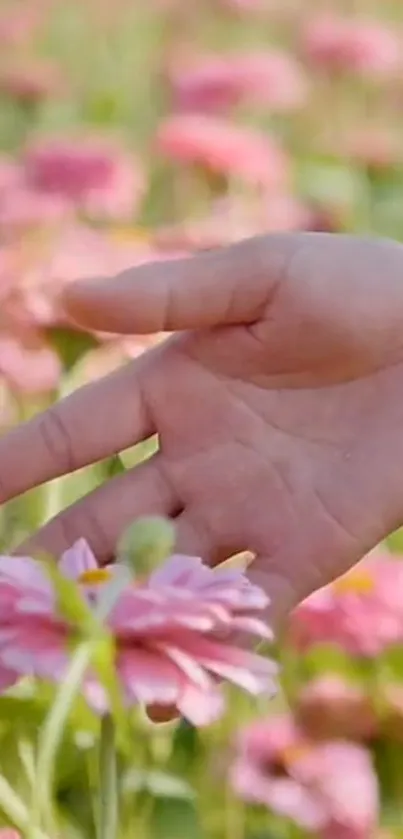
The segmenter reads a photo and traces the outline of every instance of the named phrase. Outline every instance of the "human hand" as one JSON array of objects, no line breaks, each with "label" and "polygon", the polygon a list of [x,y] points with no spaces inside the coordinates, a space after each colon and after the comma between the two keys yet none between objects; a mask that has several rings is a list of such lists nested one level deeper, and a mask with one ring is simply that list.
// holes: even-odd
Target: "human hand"
[{"label": "human hand", "polygon": [[86,327],[120,333],[171,331],[178,333],[102,381],[87,386],[4,437],[0,442],[1,492],[3,501],[43,482],[103,458],[158,433],[160,450],[150,460],[110,481],[55,518],[34,537],[34,543],[57,554],[84,535],[102,562],[111,557],[120,532],[135,517],[151,513],[175,518],[179,551],[202,556],[213,563],[245,548],[256,554],[249,575],[266,589],[273,602],[271,619],[278,623],[299,600],[344,571],[403,521],[403,247],[393,243],[319,234],[287,234],[258,238],[189,259],[141,266],[110,280],[77,283],[64,291],[64,304],[69,314]]}]

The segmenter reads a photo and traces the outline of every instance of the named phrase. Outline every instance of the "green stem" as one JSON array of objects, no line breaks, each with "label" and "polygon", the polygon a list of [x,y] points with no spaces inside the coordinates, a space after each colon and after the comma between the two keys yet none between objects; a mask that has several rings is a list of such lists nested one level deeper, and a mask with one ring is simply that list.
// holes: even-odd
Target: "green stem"
[{"label": "green stem", "polygon": [[49,832],[56,835],[53,829],[52,819],[53,781],[56,756],[64,734],[67,719],[74,701],[79,691],[84,677],[90,663],[94,648],[94,641],[86,641],[78,646],[71,660],[65,677],[62,682],[50,711],[45,721],[39,737],[36,773],[37,780],[33,810],[36,817],[35,823],[41,824],[43,819],[45,824],[50,826]]},{"label": "green stem", "polygon": [[38,829],[32,829],[30,824],[29,813],[24,803],[12,788],[4,777],[0,775],[0,807],[7,819],[23,833],[28,835],[34,839],[48,839],[47,835],[42,831]]},{"label": "green stem", "polygon": [[117,781],[116,751],[115,742],[115,727],[111,714],[107,714],[102,718],[101,727],[99,761],[99,775],[100,779],[98,825],[98,839],[116,839],[118,826],[118,804]]}]

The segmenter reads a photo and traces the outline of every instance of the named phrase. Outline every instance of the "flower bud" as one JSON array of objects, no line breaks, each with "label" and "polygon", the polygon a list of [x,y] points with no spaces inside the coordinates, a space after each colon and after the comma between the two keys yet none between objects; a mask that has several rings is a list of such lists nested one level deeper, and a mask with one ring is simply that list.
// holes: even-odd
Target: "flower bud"
[{"label": "flower bud", "polygon": [[175,530],[173,525],[169,520],[156,516],[152,516],[139,519],[130,525],[123,534],[118,544],[117,553],[117,560],[128,565],[136,577],[150,574],[156,568],[173,552],[175,540]]}]

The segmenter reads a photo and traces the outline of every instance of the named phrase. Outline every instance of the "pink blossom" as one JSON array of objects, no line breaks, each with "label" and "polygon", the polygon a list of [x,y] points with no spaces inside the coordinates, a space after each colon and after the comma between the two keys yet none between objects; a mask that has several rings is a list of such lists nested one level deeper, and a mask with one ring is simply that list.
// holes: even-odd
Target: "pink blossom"
[{"label": "pink blossom", "polygon": [[235,792],[245,800],[265,805],[277,814],[289,818],[299,826],[325,839],[369,839],[377,823],[378,811],[378,796],[377,781],[369,754],[363,747],[341,740],[336,740],[320,743],[311,742],[289,716],[279,717],[275,716],[251,725],[241,736],[237,755],[231,774]]},{"label": "pink blossom", "polygon": [[295,611],[291,621],[291,638],[296,645],[303,648],[322,643],[335,643],[353,654],[374,657],[391,645],[401,643],[403,639],[403,563],[386,555],[385,557],[358,567],[341,578],[333,584],[322,589],[307,598]]},{"label": "pink blossom", "polygon": [[[269,629],[252,614],[266,607],[267,599],[262,590],[250,584],[241,572],[221,569],[211,570],[197,558],[177,555],[171,557],[146,580],[128,585],[107,620],[116,642],[116,667],[128,703],[175,705],[180,713],[196,725],[208,723],[223,711],[223,699],[217,679],[226,679],[254,694],[273,691],[276,666],[271,661],[218,639],[221,630],[247,631],[260,637],[270,637]],[[0,684],[3,689],[12,684],[21,675],[31,674],[41,678],[60,680],[63,676],[76,630],[58,611],[57,598],[42,564],[28,557],[0,557]],[[82,539],[60,557],[61,572],[78,583],[83,598],[90,606],[95,605],[112,576],[119,572],[119,564],[100,570],[87,543]],[[89,673],[84,685],[84,692],[89,702],[102,712],[106,709],[106,696],[93,675]]]},{"label": "pink blossom", "polygon": [[245,182],[280,188],[288,179],[288,161],[285,153],[275,140],[267,135],[211,117],[193,114],[184,114],[171,116],[160,127],[157,137],[157,146],[163,155],[179,163],[199,166],[225,177],[244,180]]},{"label": "pink blossom", "polygon": [[129,219],[137,209],[145,188],[145,176],[138,160],[114,144],[98,137],[66,138],[57,137],[44,139],[33,144],[27,149],[24,159],[25,172],[28,181],[34,188],[47,193],[59,194],[73,201],[79,208],[92,217],[103,219]]},{"label": "pink blossom", "polygon": [[53,227],[69,220],[72,216],[72,206],[63,196],[47,194],[21,185],[12,189],[5,190],[2,195],[0,187],[0,229],[3,234],[14,233],[23,233],[30,229],[40,227]]},{"label": "pink blossom", "polygon": [[65,87],[59,68],[50,62],[41,61],[36,58],[17,63],[11,63],[2,68],[0,72],[0,92],[12,98],[25,105],[34,105],[56,94],[60,96]]},{"label": "pink blossom", "polygon": [[170,79],[173,90],[175,106],[182,110],[208,112],[226,110],[241,103],[262,105],[276,111],[284,111],[300,107],[305,101],[307,94],[307,83],[302,69],[291,55],[280,51],[267,51],[229,55],[213,55],[175,63],[171,70]]},{"label": "pink blossom", "polygon": [[383,79],[395,75],[401,66],[402,53],[400,41],[393,31],[382,25],[379,21],[350,19],[333,15],[327,15],[320,17],[314,17],[302,33],[302,49],[309,62],[331,72],[346,71],[370,78]]},{"label": "pink blossom", "polygon": [[10,827],[2,827],[4,828],[0,828],[0,839],[22,839],[21,834],[16,830]]},{"label": "pink blossom", "polygon": [[30,41],[37,29],[40,19],[39,8],[38,3],[34,4],[20,3],[11,0],[8,4],[2,6],[0,14],[0,43],[3,47],[17,47],[25,44]]},{"label": "pink blossom", "polygon": [[37,341],[32,344],[29,340],[22,341],[13,336],[0,335],[0,376],[4,377],[12,390],[26,394],[48,393],[58,386],[61,374],[61,363],[55,351],[44,343]]},{"label": "pink blossom", "polygon": [[330,738],[338,737],[357,740],[367,739],[373,736],[376,730],[376,718],[370,699],[365,690],[359,685],[348,681],[338,674],[326,673],[317,677],[302,687],[298,695],[296,706],[296,714],[300,723],[312,737]]}]

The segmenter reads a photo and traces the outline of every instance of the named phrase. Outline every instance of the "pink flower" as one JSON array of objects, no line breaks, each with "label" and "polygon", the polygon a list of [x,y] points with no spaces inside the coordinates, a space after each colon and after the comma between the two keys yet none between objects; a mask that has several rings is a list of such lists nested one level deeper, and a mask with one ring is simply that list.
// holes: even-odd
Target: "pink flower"
[{"label": "pink flower", "polygon": [[[241,572],[208,568],[197,558],[177,555],[171,557],[145,581],[131,584],[125,589],[108,619],[108,624],[115,637],[117,670],[128,703],[175,705],[180,713],[197,726],[215,719],[223,711],[223,698],[218,686],[218,679],[226,679],[254,694],[273,691],[276,668],[273,662],[218,639],[221,631],[241,630],[263,637],[271,636],[264,623],[252,616],[254,612],[266,607],[267,599],[261,590],[250,584]],[[3,689],[13,684],[19,676],[31,674],[40,678],[61,680],[65,671],[71,645],[78,631],[59,612],[53,587],[42,565],[32,558],[0,557],[0,684]],[[89,605],[96,604],[105,586],[119,570],[119,564],[100,570],[87,543],[81,539],[60,558],[60,569],[67,578],[77,581],[83,598]],[[106,710],[106,698],[100,683],[89,673],[84,685],[84,692],[89,702],[100,711]]]},{"label": "pink flower", "polygon": [[291,623],[291,638],[297,646],[303,648],[322,643],[334,643],[353,654],[372,657],[377,655],[390,645],[401,643],[403,639],[403,563],[394,558],[387,557],[363,564],[341,578],[332,585],[324,588],[310,596],[295,610]]},{"label": "pink flower", "polygon": [[50,62],[40,61],[37,58],[18,63],[12,63],[3,68],[0,73],[0,93],[13,98],[24,105],[35,105],[52,96],[61,94],[65,86],[62,80],[60,70]]},{"label": "pink flower", "polygon": [[311,20],[302,35],[302,49],[309,62],[332,72],[344,71],[355,73],[361,76],[378,79],[388,78],[395,75],[401,65],[401,44],[395,33],[377,21],[356,20],[332,15],[325,15]]},{"label": "pink flower", "polygon": [[40,20],[38,4],[32,4],[29,6],[25,3],[15,3],[11,0],[6,6],[1,8],[0,17],[0,44],[4,47],[17,47],[24,44],[30,40],[36,31]]},{"label": "pink flower", "polygon": [[39,141],[27,149],[24,160],[25,171],[28,182],[36,189],[48,193],[56,193],[68,198],[87,214],[102,219],[126,219],[131,217],[137,209],[145,188],[145,177],[139,162],[133,157],[115,145],[99,137],[70,139],[58,138]]},{"label": "pink flower", "polygon": [[61,222],[66,223],[72,216],[72,208],[70,203],[60,195],[53,195],[40,192],[21,185],[13,189],[5,190],[2,195],[0,186],[0,229],[3,234],[16,233],[21,234],[33,228],[58,226]]},{"label": "pink flower", "polygon": [[0,335],[0,375],[5,378],[12,390],[24,394],[32,394],[49,393],[58,386],[61,374],[61,364],[56,352],[42,341],[33,342],[26,340],[20,341],[15,336]]},{"label": "pink flower", "polygon": [[213,55],[174,64],[169,78],[173,89],[175,107],[179,109],[204,113],[226,110],[241,103],[262,105],[276,111],[285,111],[300,107],[305,101],[307,94],[307,83],[302,70],[292,56],[280,51],[269,51],[230,55]]},{"label": "pink flower", "polygon": [[376,730],[376,718],[370,699],[364,689],[359,685],[346,681],[341,675],[325,673],[303,686],[299,693],[296,708],[296,713],[298,720],[306,731],[313,737],[328,738],[343,738],[357,740],[367,739],[373,736]]},{"label": "pink flower", "polygon": [[377,781],[369,754],[364,748],[346,741],[336,740],[320,743],[311,742],[289,717],[275,717],[251,725],[241,736],[237,757],[231,773],[234,790],[245,800],[265,805],[277,814],[288,818],[307,831],[312,831],[322,839],[370,839],[378,818],[378,796]]},{"label": "pink flower", "polygon": [[173,116],[161,124],[157,137],[157,145],[161,153],[167,157],[182,164],[199,166],[225,177],[240,179],[250,183],[280,188],[286,182],[288,175],[288,161],[285,153],[277,143],[270,137],[252,130],[210,117],[192,114]]}]

